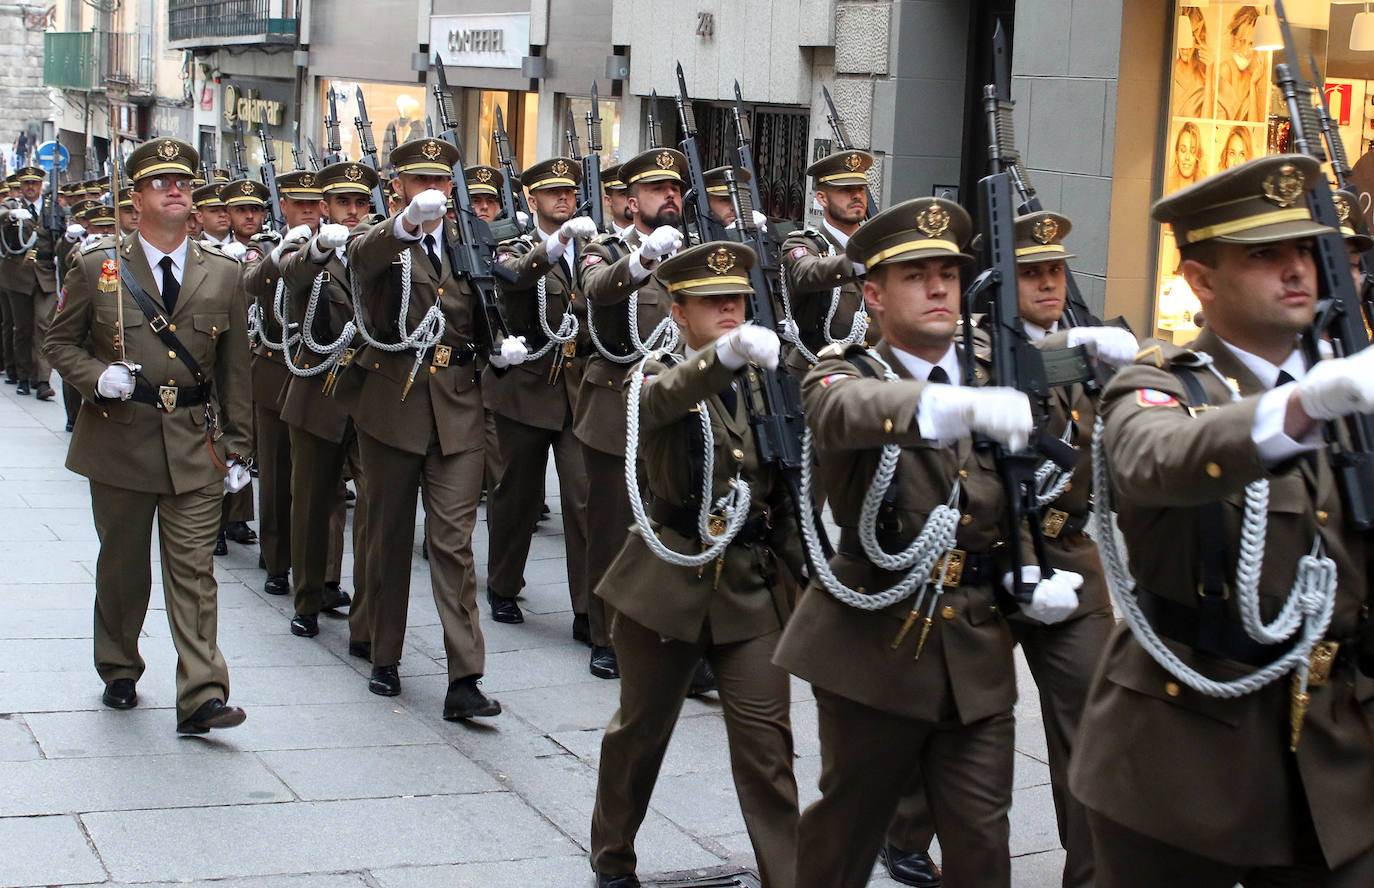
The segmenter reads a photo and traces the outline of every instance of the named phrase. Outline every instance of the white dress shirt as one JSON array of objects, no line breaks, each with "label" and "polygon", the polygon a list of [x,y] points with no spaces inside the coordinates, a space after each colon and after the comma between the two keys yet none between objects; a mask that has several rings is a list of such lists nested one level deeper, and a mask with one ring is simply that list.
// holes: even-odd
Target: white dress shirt
[{"label": "white dress shirt", "polygon": [[188,239],[183,238],[179,245],[170,253],[165,253],[148,242],[140,232],[138,239],[153,274],[154,279],[161,295],[162,283],[162,271],[159,266],[164,256],[170,256],[172,260],[172,269],[173,275],[179,284],[183,283]]}]

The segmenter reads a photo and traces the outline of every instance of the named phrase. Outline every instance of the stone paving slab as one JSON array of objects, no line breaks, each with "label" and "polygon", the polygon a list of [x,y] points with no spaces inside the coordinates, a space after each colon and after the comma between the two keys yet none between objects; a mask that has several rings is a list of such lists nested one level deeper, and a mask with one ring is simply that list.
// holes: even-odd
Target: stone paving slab
[{"label": "stone paving slab", "polygon": [[492,792],[502,790],[504,784],[447,744],[434,743],[412,746],[375,746],[356,748],[261,751],[258,756],[301,800],[331,800]]},{"label": "stone paving slab", "polygon": [[0,886],[43,886],[105,881],[106,873],[76,818],[68,816],[0,818],[0,854]]}]

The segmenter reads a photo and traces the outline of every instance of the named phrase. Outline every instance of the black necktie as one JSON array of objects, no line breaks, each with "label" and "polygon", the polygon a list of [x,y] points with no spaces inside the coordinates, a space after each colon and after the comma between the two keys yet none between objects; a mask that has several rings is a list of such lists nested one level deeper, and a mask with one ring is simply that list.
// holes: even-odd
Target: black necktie
[{"label": "black necktie", "polygon": [[941,365],[934,365],[928,375],[928,381],[932,383],[945,384],[950,384],[950,377]]},{"label": "black necktie", "polygon": [[728,416],[733,417],[735,413],[737,404],[737,400],[733,382],[730,385],[718,392],[718,396],[722,402]]},{"label": "black necktie", "polygon": [[572,266],[568,252],[566,249],[560,258],[560,262],[567,277],[570,286],[575,285],[575,280]]},{"label": "black necktie", "polygon": [[428,234],[424,237],[425,249],[428,255],[430,261],[433,266],[436,276],[442,277],[442,265],[441,260],[436,250],[436,243],[434,235]]},{"label": "black necktie", "polygon": [[[1275,386],[1276,388],[1292,382],[1296,382],[1295,378],[1285,370],[1280,369]],[[1317,471],[1317,458],[1315,453],[1310,451],[1301,455],[1314,473]]]},{"label": "black necktie", "polygon": [[179,294],[180,286],[173,272],[173,259],[169,256],[165,256],[160,260],[159,265],[162,270],[162,279],[161,294],[164,305],[169,316],[173,313]]}]

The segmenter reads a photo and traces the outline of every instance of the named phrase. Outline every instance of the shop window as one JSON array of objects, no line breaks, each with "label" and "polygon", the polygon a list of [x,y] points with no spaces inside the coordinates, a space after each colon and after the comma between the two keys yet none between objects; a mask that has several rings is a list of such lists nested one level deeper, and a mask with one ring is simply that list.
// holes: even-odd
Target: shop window
[{"label": "shop window", "polygon": [[[361,147],[354,121],[358,115],[357,94],[360,87],[372,127],[372,137],[378,151],[378,165],[386,175],[391,171],[390,153],[397,145],[426,135],[426,95],[424,84],[375,83],[322,79],[319,83],[321,122],[329,107],[329,91],[333,89],[338,116],[342,152],[347,159],[356,160],[361,159]],[[328,152],[322,122],[315,139],[318,152],[322,154]]]},{"label": "shop window", "polygon": [[[1254,37],[1262,16],[1273,12],[1269,5],[1214,0],[1204,5],[1175,4],[1171,82],[1161,195],[1167,195],[1254,157],[1289,151],[1289,117],[1280,88],[1274,83],[1274,65],[1285,60],[1283,51],[1257,50]],[[1356,180],[1367,193],[1374,187],[1374,157],[1369,157],[1374,121],[1374,53],[1350,50],[1350,34],[1355,14],[1363,10],[1363,4],[1325,0],[1293,0],[1285,4],[1306,79],[1311,79],[1307,54],[1314,59],[1351,165],[1358,166]],[[1161,229],[1156,282],[1155,336],[1184,343],[1196,336],[1200,303],[1177,271],[1180,259],[1171,231]],[[1368,199],[1362,208],[1369,220]]]}]

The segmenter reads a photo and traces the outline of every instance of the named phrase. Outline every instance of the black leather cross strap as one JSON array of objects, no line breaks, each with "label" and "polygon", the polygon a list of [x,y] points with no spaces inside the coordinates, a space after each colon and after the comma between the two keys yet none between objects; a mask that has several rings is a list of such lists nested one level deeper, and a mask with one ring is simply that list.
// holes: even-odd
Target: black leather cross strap
[{"label": "black leather cross strap", "polygon": [[[152,330],[164,345],[178,357],[191,373],[197,384],[209,386],[210,381],[190,352],[170,329],[169,322],[152,301],[151,298],[135,279],[127,262],[120,262],[120,275],[124,286],[129,292],[149,323]],[[110,249],[105,251],[112,260],[116,258],[114,250]]]},{"label": "black leather cross strap", "polygon": [[[959,581],[960,586],[976,585],[990,583],[1001,589],[1000,576],[1003,571],[999,571],[997,559],[989,552],[964,552],[962,560],[962,571]],[[856,560],[869,560],[862,546],[857,530],[853,528],[842,528],[837,553]]]},{"label": "black leather cross strap", "polygon": [[[647,511],[651,519],[661,525],[670,528],[679,534],[690,539],[698,537],[698,507],[690,507],[674,504],[656,497],[651,497],[647,504]],[[731,542],[731,545],[748,546],[766,542],[771,526],[767,515],[758,515],[748,518]]]}]

